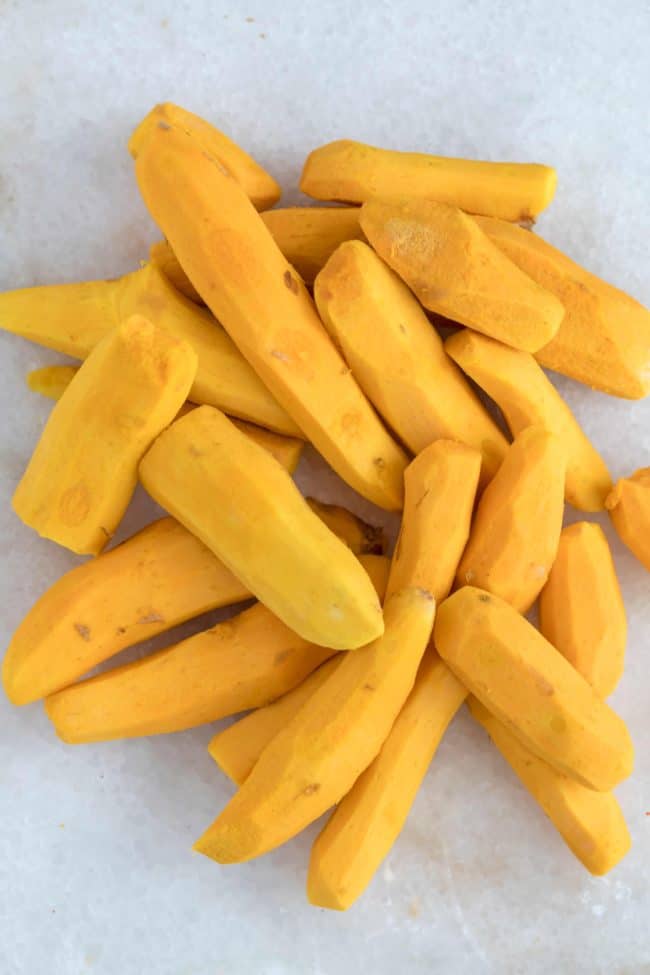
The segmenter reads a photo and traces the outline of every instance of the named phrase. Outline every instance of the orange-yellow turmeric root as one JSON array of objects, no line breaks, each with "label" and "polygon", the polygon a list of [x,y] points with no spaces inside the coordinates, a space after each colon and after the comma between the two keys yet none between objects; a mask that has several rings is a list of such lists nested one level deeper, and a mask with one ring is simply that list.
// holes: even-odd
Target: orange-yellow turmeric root
[{"label": "orange-yellow turmeric root", "polygon": [[262,219],[272,235],[277,245],[287,260],[298,272],[307,285],[312,285],[316,276],[339,245],[345,241],[363,238],[359,223],[360,207],[291,207],[269,210],[262,215]]},{"label": "orange-yellow turmeric root", "polygon": [[539,601],[540,629],[547,640],[568,659],[603,699],[612,693],[622,676],[627,635],[626,613],[613,559],[604,533],[598,525],[586,522],[571,524],[562,532],[556,559]]},{"label": "orange-yellow turmeric root", "polygon": [[521,350],[535,352],[550,341],[557,332],[564,314],[561,302],[517,268],[486,235],[472,218],[458,209],[442,203],[407,198],[402,200],[374,199],[362,206],[360,220],[362,230],[377,253],[398,273],[426,308]]},{"label": "orange-yellow turmeric root", "polygon": [[445,353],[442,342],[413,294],[392,270],[362,241],[349,241],[338,248],[317,277],[314,289],[316,304],[327,329],[343,354],[359,384],[378,411],[405,444],[416,454],[437,439],[453,439],[474,447],[483,454],[483,479],[485,484],[494,475],[505,455],[507,441],[460,371]]},{"label": "orange-yellow turmeric root", "polygon": [[435,629],[435,644],[440,654],[459,679],[529,750],[561,772],[598,791],[609,791],[632,772],[633,748],[625,723],[594,691],[584,678],[530,623],[503,600],[474,587],[464,587],[440,606]]},{"label": "orange-yellow turmeric root", "polygon": [[13,508],[24,522],[44,536],[80,554],[99,554],[112,536],[125,511],[137,482],[138,463],[156,437],[171,421],[186,398],[196,372],[196,355],[189,344],[178,340],[139,316],[133,316],[108,335],[93,351],[53,410],[13,498]]},{"label": "orange-yellow turmeric root", "polygon": [[151,133],[160,123],[173,125],[182,129],[192,137],[202,149],[215,158],[239,184],[257,210],[269,209],[279,200],[281,193],[280,187],[273,177],[260,166],[250,155],[218,129],[202,118],[175,104],[167,102],[156,105],[141,122],[131,136],[128,146],[131,155],[136,158],[146,143]]},{"label": "orange-yellow turmeric root", "polygon": [[563,519],[566,452],[562,440],[541,426],[534,426],[526,429],[517,436],[498,472],[481,497],[468,544],[458,568],[457,581],[459,586],[470,584],[501,597],[522,613],[528,612],[545,584],[557,553]]},{"label": "orange-yellow turmeric root", "polygon": [[511,348],[468,330],[463,330],[450,337],[445,344],[446,351],[470,377],[488,393],[501,409],[512,432],[515,436],[528,426],[540,424],[563,439],[567,451],[566,498],[573,506],[585,511],[602,511],[612,484],[610,474],[603,460],[585,435],[568,407],[532,355]]},{"label": "orange-yellow turmeric root", "polygon": [[537,235],[503,221],[477,217],[478,224],[502,252],[522,270],[561,301],[565,309],[565,315],[556,336],[545,346],[536,352],[536,358],[542,365],[609,394],[631,399],[644,398],[650,391],[650,311],[628,295],[590,273]]},{"label": "orange-yellow turmeric root", "polygon": [[620,479],[606,501],[606,506],[617,533],[623,542],[643,565],[650,572],[650,467],[639,470],[629,477]]},{"label": "orange-yellow turmeric root", "polygon": [[612,792],[597,792],[584,786],[556,770],[526,749],[516,737],[475,698],[470,698],[469,704],[472,715],[485,729],[493,742],[523,784],[542,808],[573,853],[593,875],[601,876],[615,867],[630,849],[631,839],[619,804]]},{"label": "orange-yellow turmeric root", "polygon": [[527,221],[535,218],[552,201],[558,177],[552,167],[540,164],[498,163],[436,156],[422,153],[387,150],[348,140],[339,140],[315,149],[306,160],[300,182],[301,191],[317,199],[361,203],[376,196],[425,198],[453,205],[466,211],[513,221]]},{"label": "orange-yellow turmeric root", "polygon": [[137,157],[136,174],[144,200],[195,287],[225,327],[251,365],[323,456],[348,483],[366,498],[388,509],[400,509],[402,500],[402,477],[407,458],[380,422],[327,335],[304,284],[290,266],[240,187],[214,158],[202,151],[183,131],[168,125],[155,127]]},{"label": "orange-yellow turmeric root", "polygon": [[[263,706],[298,685],[309,673],[334,654],[333,650],[315,645],[300,638],[260,603],[236,617],[137,661],[121,666],[57,692],[46,699],[46,710],[59,736],[68,743],[75,744],[180,731],[248,709]],[[364,563],[380,590],[384,587],[387,573],[387,559],[377,556],[363,556]]]}]

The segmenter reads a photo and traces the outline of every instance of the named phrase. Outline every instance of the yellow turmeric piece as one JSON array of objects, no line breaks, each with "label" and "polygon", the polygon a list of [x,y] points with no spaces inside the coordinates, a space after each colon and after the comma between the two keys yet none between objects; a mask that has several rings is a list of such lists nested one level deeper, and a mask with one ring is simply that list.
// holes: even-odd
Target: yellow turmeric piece
[{"label": "yellow turmeric piece", "polygon": [[503,221],[477,217],[478,224],[502,252],[522,270],[561,301],[565,309],[565,315],[556,336],[545,346],[536,352],[536,358],[542,365],[609,394],[631,399],[644,398],[650,391],[650,311],[628,295],[587,271],[537,235]]},{"label": "yellow turmeric piece", "polygon": [[80,554],[99,554],[112,536],[127,507],[136,485],[139,461],[159,433],[171,422],[187,395],[196,371],[196,355],[189,344],[176,339],[139,316],[133,316],[107,336],[93,351],[54,409],[13,497],[13,508],[22,520],[40,534]]},{"label": "yellow turmeric piece", "polygon": [[319,272],[339,245],[345,241],[363,238],[359,223],[360,207],[290,207],[269,210],[262,215],[262,219],[283,255],[300,275],[306,284],[311,285]]},{"label": "yellow turmeric piece", "polygon": [[650,571],[650,467],[638,470],[631,477],[620,479],[606,500],[606,506],[615,529],[620,538],[641,563]]},{"label": "yellow turmeric piece", "polygon": [[175,337],[190,342],[198,357],[198,369],[190,394],[192,401],[216,406],[231,414],[288,435],[301,436],[300,430],[265,387],[226,333],[206,310],[199,307],[177,291],[156,266],[147,265],[139,270],[112,281],[99,281],[21,289],[0,294],[0,328],[75,358],[85,359],[102,338],[123,320],[134,314],[140,314]]},{"label": "yellow turmeric piece", "polygon": [[280,619],[308,641],[338,649],[351,649],[365,645],[384,631],[381,608],[369,578],[346,545],[312,512],[288,473],[263,449],[239,432],[223,413],[205,405],[189,413],[162,433],[140,464],[140,479],[151,496],[207,545]]},{"label": "yellow turmeric piece", "polygon": [[327,504],[312,498],[306,498],[307,504],[332,531],[356,554],[371,554],[380,555],[384,554],[386,547],[386,539],[382,528],[368,523],[345,508],[337,505]]},{"label": "yellow turmeric piece", "polygon": [[440,439],[424,449],[411,463],[405,473],[405,503],[403,520],[391,567],[387,595],[404,588],[406,584],[418,585],[429,590],[439,603],[450,593],[458,565],[469,537],[474,503],[479,480],[480,454],[468,446]]},{"label": "yellow turmeric piece", "polygon": [[195,303],[200,305],[205,304],[185,273],[167,241],[161,240],[151,245],[149,252],[149,261],[160,270],[176,289],[186,297]]},{"label": "yellow turmeric piece", "polygon": [[566,448],[567,462],[565,497],[576,508],[586,511],[603,511],[606,498],[612,486],[611,478],[604,461],[583,432],[569,408],[533,357],[467,330],[463,330],[450,337],[445,344],[446,351],[469,377],[473,379],[499,405],[514,437],[528,426],[540,424],[561,438]]},{"label": "yellow turmeric piece", "polygon": [[314,293],[317,307],[328,331],[341,350],[360,386],[381,415],[413,453],[418,453],[436,439],[453,439],[474,447],[483,454],[483,476],[485,483],[494,475],[506,452],[507,441],[459,370],[446,354],[441,340],[416,299],[403,282],[364,242],[352,241],[340,245],[316,279]]},{"label": "yellow turmeric piece", "polygon": [[[68,743],[75,744],[180,731],[248,709],[262,706],[297,686],[309,673],[334,654],[333,650],[315,645],[302,639],[261,604],[257,604],[236,617],[139,660],[123,665],[59,691],[45,699],[46,710],[59,736]],[[362,556],[378,587],[386,586],[387,560],[377,556]]]},{"label": "yellow turmeric piece", "polygon": [[631,844],[630,835],[618,802],[612,792],[597,792],[584,786],[563,774],[529,752],[514,735],[475,698],[470,698],[469,705],[472,715],[485,729],[493,742],[525,787],[540,805],[573,853],[593,875],[601,876],[612,870],[628,852]]},{"label": "yellow turmeric piece", "polygon": [[467,691],[431,648],[421,662],[414,687],[377,756],[338,805],[312,847],[307,884],[308,899],[313,905],[337,910],[347,910],[364,891],[401,831],[422,781],[449,724],[467,696]]},{"label": "yellow turmeric piece", "polygon": [[136,174],[144,200],[197,290],[217,316],[260,377],[331,466],[360,494],[386,509],[400,509],[402,501],[402,476],[407,460],[374,413],[324,329],[305,286],[282,255],[263,222],[237,184],[217,161],[201,150],[184,132],[167,125],[155,127],[136,159]]},{"label": "yellow turmeric piece", "polygon": [[549,205],[555,193],[557,176],[553,167],[539,164],[497,163],[383,149],[350,140],[339,140],[315,149],[306,160],[300,182],[301,191],[316,199],[360,203],[377,196],[391,197],[406,196],[444,202],[466,211],[513,221],[525,221],[533,219]]},{"label": "yellow turmeric piece", "polygon": [[138,156],[154,129],[161,123],[178,127],[195,139],[199,147],[215,158],[239,184],[257,210],[264,210],[274,206],[280,198],[281,190],[275,179],[267,172],[245,151],[222,132],[204,119],[177,105],[168,102],[156,105],[141,122],[132,134],[128,145],[129,151],[134,158]]},{"label": "yellow turmeric piece", "polygon": [[461,682],[532,752],[558,770],[592,789],[608,791],[631,773],[633,764],[633,748],[625,723],[594,691],[581,674],[516,610],[500,598],[473,587],[465,587],[446,600],[439,609],[434,636],[436,649]]},{"label": "yellow turmeric piece", "polygon": [[300,684],[276,700],[250,713],[214,736],[207,747],[210,755],[226,775],[240,786],[249,775],[264,749],[298,712],[301,708],[324,683],[344,659],[344,654],[337,654],[315,670]]},{"label": "yellow turmeric piece", "polygon": [[499,596],[521,613],[528,612],[545,584],[557,553],[563,519],[566,454],[562,440],[541,426],[534,426],[526,429],[517,436],[498,472],[481,497],[468,544],[458,568],[457,581],[459,586],[470,584]]},{"label": "yellow turmeric piece", "polygon": [[361,228],[372,246],[383,260],[405,281],[425,308],[524,351],[535,352],[549,342],[557,332],[564,314],[561,302],[525,274],[503,254],[471,217],[455,207],[431,201],[406,198],[401,200],[373,199],[362,206],[360,218]]},{"label": "yellow turmeric piece", "polygon": [[626,612],[610,549],[603,531],[597,524],[581,522],[569,526],[562,531],[556,559],[539,601],[540,629],[547,640],[568,659],[603,699],[612,693],[622,676],[627,635]]},{"label": "yellow turmeric piece", "polygon": [[222,863],[245,861],[270,851],[298,833],[344,796],[378,753],[414,683],[417,668],[430,637],[435,608],[432,596],[422,589],[410,588],[393,595],[385,604],[385,634],[368,646],[347,655],[342,663],[292,719],[266,747],[248,778],[214,823],[195,844],[196,850]]}]

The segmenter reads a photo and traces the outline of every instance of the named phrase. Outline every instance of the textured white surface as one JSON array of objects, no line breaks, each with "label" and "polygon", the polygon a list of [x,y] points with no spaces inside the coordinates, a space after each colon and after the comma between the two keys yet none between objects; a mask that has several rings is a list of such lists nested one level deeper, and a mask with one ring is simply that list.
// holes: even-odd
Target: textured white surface
[{"label": "textured white surface", "polygon": [[[156,234],[137,195],[124,142],[134,123],[157,100],[173,99],[216,121],[271,168],[293,199],[301,162],[310,147],[345,135],[391,146],[470,156],[552,162],[560,172],[558,197],[538,229],[586,265],[650,304],[647,259],[650,230],[647,201],[650,14],[646,0],[598,3],[384,2],[327,3],[121,2],[5,0],[0,5],[0,288],[119,274],[135,266]],[[476,727],[461,714],[446,737],[402,836],[364,899],[345,916],[308,908],[303,887],[313,829],[270,857],[241,867],[220,868],[188,849],[232,792],[205,752],[213,727],[171,737],[68,749],[56,741],[39,705],[16,710],[0,699],[0,970],[3,975],[231,975],[344,975],[357,972],[390,973],[637,975],[650,972],[650,739],[648,655],[650,578],[618,544],[614,546],[631,619],[628,670],[613,700],[629,723],[637,746],[637,772],[619,791],[633,837],[633,853],[607,880],[589,878]],[[0,470],[3,605],[0,644],[5,642],[36,595],[74,561],[68,554],[33,536],[10,512],[10,497],[49,409],[23,386],[23,373],[56,357],[17,339],[0,335],[2,360]],[[559,383],[617,476],[650,462],[650,402],[634,405],[592,394],[567,381]],[[336,480],[306,463],[301,483],[319,485],[321,495],[339,496]],[[126,535],[151,515],[141,496],[123,526]]]}]

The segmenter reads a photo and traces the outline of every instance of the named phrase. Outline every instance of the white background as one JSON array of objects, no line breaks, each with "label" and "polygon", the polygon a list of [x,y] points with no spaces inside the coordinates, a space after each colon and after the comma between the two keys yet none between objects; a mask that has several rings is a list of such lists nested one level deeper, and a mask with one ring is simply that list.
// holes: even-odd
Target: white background
[{"label": "white background", "polygon": [[[6,0],[0,4],[0,288],[115,275],[135,267],[157,235],[138,197],[125,145],[130,130],[154,102],[169,98],[207,116],[269,166],[294,202],[301,162],[311,147],[339,136],[444,154],[548,162],[560,171],[557,198],[537,229],[593,270],[650,304],[648,179],[649,11],[647,2],[412,2],[118,2]],[[476,727],[461,714],[446,737],[402,835],[363,901],[345,916],[307,907],[304,894],[306,866],[315,827],[275,854],[244,866],[221,868],[189,850],[232,791],[205,752],[213,727],[171,737],[69,749],[57,742],[38,704],[17,710],[0,700],[0,972],[4,975],[294,975],[343,975],[349,973],[547,973],[638,975],[650,972],[650,724],[649,693],[650,578],[618,544],[615,550],[631,618],[627,673],[612,701],[630,723],[637,748],[637,772],[618,792],[635,842],[631,856],[605,880],[586,875]],[[25,391],[23,374],[55,357],[20,340],[2,335],[0,527],[3,592],[2,645],[35,597],[75,559],[24,528],[10,512],[10,498],[49,410],[47,404]],[[559,384],[617,476],[650,463],[650,406],[608,399],[565,381]],[[300,478],[333,497],[337,485],[307,462]],[[123,535],[151,516],[142,496],[127,517]]]}]

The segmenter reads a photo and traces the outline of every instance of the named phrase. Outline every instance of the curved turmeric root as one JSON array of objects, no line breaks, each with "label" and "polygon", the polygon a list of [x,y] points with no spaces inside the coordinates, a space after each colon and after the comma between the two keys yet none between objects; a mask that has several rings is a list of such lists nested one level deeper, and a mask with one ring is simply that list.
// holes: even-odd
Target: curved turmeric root
[{"label": "curved turmeric root", "polygon": [[457,582],[459,586],[470,584],[499,596],[521,613],[528,612],[546,583],[557,553],[563,519],[566,454],[562,441],[542,426],[528,427],[517,436],[498,472],[481,497],[468,544],[458,567]]},{"label": "curved turmeric root", "polygon": [[257,210],[262,210],[272,207],[280,198],[281,190],[274,178],[267,172],[247,153],[221,131],[199,116],[173,103],[168,102],[156,105],[141,122],[131,136],[128,147],[133,159],[137,157],[145,145],[151,133],[160,123],[177,126],[190,135],[202,149],[218,160],[239,184]]},{"label": "curved turmeric root", "polygon": [[500,407],[514,436],[529,426],[540,424],[561,438],[565,445],[567,454],[566,499],[577,508],[586,511],[603,511],[606,498],[612,486],[610,474],[603,460],[583,432],[569,408],[533,357],[467,330],[463,330],[448,338],[444,346],[451,357]]},{"label": "curved turmeric root", "polygon": [[557,176],[553,167],[537,164],[497,163],[383,149],[350,140],[337,140],[312,151],[306,160],[300,182],[301,191],[317,199],[361,203],[375,196],[422,198],[446,203],[467,211],[514,221],[527,221],[536,217],[551,201],[556,190]]},{"label": "curved turmeric root", "polygon": [[95,348],[52,412],[13,498],[13,508],[22,520],[40,534],[80,554],[99,554],[112,536],[127,507],[136,485],[139,461],[161,431],[171,422],[187,395],[196,372],[196,355],[188,343],[175,339],[140,316],[133,316],[111,333]]},{"label": "curved turmeric root", "polygon": [[650,467],[638,471],[629,477],[620,479],[606,501],[606,506],[615,529],[620,538],[646,569],[650,570]]},{"label": "curved turmeric root", "polygon": [[608,791],[630,774],[633,764],[633,748],[625,723],[594,691],[584,678],[538,631],[503,600],[473,587],[464,587],[440,606],[435,629],[435,644],[440,654],[458,678],[529,750],[561,772],[597,791]]}]

